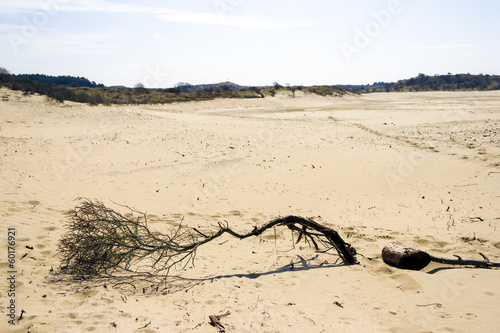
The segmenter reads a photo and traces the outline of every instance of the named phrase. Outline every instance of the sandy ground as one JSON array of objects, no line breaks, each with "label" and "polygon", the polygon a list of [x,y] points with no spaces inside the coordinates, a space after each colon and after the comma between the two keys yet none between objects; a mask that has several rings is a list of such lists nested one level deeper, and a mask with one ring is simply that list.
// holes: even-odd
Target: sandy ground
[{"label": "sandy ground", "polygon": [[[228,332],[495,332],[500,324],[500,271],[431,264],[422,271],[407,271],[385,265],[381,259],[381,249],[391,241],[417,248],[438,256],[481,259],[480,252],[489,256],[490,261],[500,261],[500,92],[467,92],[397,93],[329,98],[310,96],[239,100],[223,100],[169,105],[92,107],[73,103],[55,104],[38,95],[29,97],[2,88],[0,95],[1,186],[0,331],[19,332],[218,332],[208,322],[208,316],[231,311],[230,316],[220,319]],[[57,243],[65,232],[66,212],[76,206],[78,197],[97,199],[123,213],[130,212],[122,204],[149,214],[151,224],[168,231],[174,229],[183,218],[183,225],[207,228],[225,220],[237,230],[247,231],[278,216],[293,215],[307,216],[336,230],[358,250],[360,265],[343,266],[334,253],[317,253],[304,242],[294,246],[290,230],[278,228],[255,239],[237,240],[228,236],[199,249],[195,263],[172,273],[179,278],[168,289],[156,291],[139,278],[81,281],[60,273]],[[15,264],[16,326],[8,325],[9,273],[7,240],[9,227],[16,230]]]}]

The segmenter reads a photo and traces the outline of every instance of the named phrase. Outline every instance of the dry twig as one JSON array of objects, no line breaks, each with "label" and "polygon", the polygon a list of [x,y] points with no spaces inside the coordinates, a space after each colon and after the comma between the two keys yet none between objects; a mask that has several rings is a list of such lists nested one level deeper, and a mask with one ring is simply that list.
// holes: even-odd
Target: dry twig
[{"label": "dry twig", "polygon": [[225,331],[225,327],[221,324],[220,319],[223,317],[229,316],[231,312],[227,311],[226,313],[219,315],[211,315],[209,316],[210,322],[210,324],[218,329],[220,333],[224,333]]}]

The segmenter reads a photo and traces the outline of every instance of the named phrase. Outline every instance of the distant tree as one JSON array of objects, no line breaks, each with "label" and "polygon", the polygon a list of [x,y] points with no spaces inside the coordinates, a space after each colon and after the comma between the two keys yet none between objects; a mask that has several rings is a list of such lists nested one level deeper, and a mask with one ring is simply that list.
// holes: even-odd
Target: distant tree
[{"label": "distant tree", "polygon": [[8,70],[2,67],[0,67],[0,86],[6,84],[12,80],[12,78]]},{"label": "distant tree", "polygon": [[175,87],[188,87],[193,86],[189,83],[183,82],[177,82],[179,83],[175,84]]},{"label": "distant tree", "polygon": [[164,92],[176,94],[179,94],[181,91],[180,87],[176,87],[172,88],[168,88],[164,90]]},{"label": "distant tree", "polygon": [[283,87],[277,82],[275,82],[274,81],[273,86],[275,89],[279,89]]},{"label": "distant tree", "polygon": [[264,98],[264,95],[262,93],[260,88],[253,86],[254,87],[250,87],[249,90],[254,92],[259,95],[260,95],[261,98]]},{"label": "distant tree", "polygon": [[140,83],[137,83],[134,87],[134,89],[139,90],[145,90],[145,88],[144,84]]},{"label": "distant tree", "polygon": [[175,83],[174,87],[179,88],[181,92],[183,92],[196,91],[191,89],[191,88],[195,87],[192,84],[184,82],[180,82],[176,84]]}]

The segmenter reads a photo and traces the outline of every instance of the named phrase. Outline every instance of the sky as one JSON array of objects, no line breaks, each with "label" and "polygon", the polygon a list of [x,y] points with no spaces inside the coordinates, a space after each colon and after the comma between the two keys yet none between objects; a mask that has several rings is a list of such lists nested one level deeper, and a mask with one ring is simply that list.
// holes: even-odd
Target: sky
[{"label": "sky", "polygon": [[297,85],[344,84],[367,84],[380,81],[391,82],[416,76],[420,73],[429,75],[453,73],[500,74],[500,1],[496,0],[348,0],[155,0],[129,1],[107,0],[0,0],[0,66],[15,74],[25,73],[82,76],[107,86],[122,85],[133,87],[139,82],[150,88],[169,88],[180,82],[195,84],[230,81],[242,85],[269,85],[275,83]]}]

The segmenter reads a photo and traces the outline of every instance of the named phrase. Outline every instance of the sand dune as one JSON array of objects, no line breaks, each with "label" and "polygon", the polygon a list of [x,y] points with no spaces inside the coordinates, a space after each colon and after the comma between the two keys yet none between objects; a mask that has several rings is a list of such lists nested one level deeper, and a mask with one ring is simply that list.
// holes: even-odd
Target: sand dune
[{"label": "sand dune", "polygon": [[[442,256],[480,259],[479,252],[487,254],[492,261],[500,261],[500,92],[443,92],[375,94],[337,98],[310,96],[238,100],[223,100],[167,105],[93,107],[74,103],[56,104],[41,96],[28,96],[0,88],[1,183],[0,192],[1,240],[0,330],[12,332],[218,332],[208,324],[208,316],[231,311],[230,315],[221,319],[228,332],[494,332],[499,324],[500,291],[498,270],[447,267],[434,264],[418,272],[397,269],[381,262],[381,250],[388,242],[396,242]],[[317,253],[303,242],[294,246],[289,230],[280,230],[254,239],[236,240],[228,236],[199,250],[194,266],[174,272],[179,278],[166,290],[155,291],[148,282],[137,278],[82,281],[58,272],[57,242],[65,231],[66,212],[75,206],[77,197],[95,198],[126,214],[123,204],[149,214],[152,225],[168,230],[184,219],[183,225],[209,228],[224,220],[243,232],[281,215],[307,216],[336,230],[359,251],[360,265],[342,266],[334,253]],[[16,319],[23,309],[23,319],[8,325],[7,236],[9,227],[16,229]]]}]

